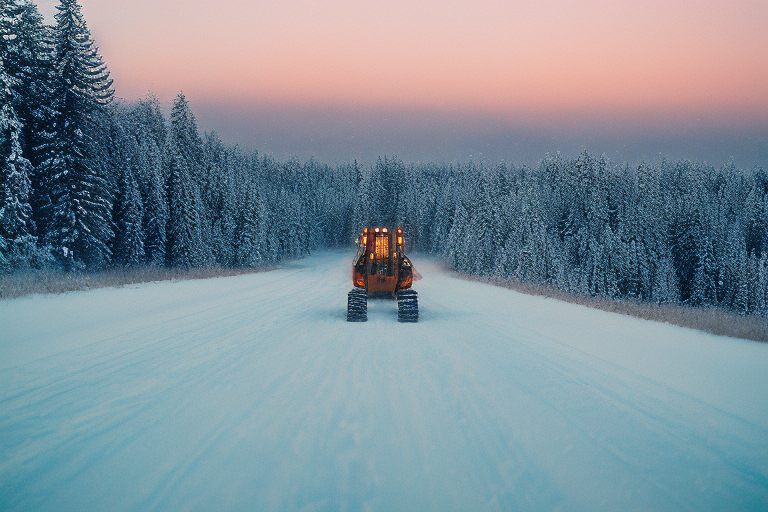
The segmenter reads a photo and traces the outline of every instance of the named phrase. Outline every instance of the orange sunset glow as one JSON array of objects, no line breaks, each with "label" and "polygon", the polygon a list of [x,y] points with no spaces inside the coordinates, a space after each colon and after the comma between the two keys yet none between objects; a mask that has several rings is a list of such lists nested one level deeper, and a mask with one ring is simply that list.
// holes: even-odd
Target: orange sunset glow
[{"label": "orange sunset glow", "polygon": [[[114,77],[117,95],[131,101],[152,90],[166,103],[182,89],[200,111],[202,129],[214,129],[269,151],[265,132],[291,131],[286,111],[294,118],[307,111],[305,122],[298,121],[293,133],[301,133],[301,126],[331,118],[335,126],[379,124],[375,118],[360,122],[361,112],[385,113],[394,133],[398,131],[394,117],[424,112],[449,118],[452,131],[460,130],[465,118],[479,118],[524,130],[556,130],[566,125],[603,133],[605,124],[650,134],[693,129],[729,129],[724,138],[742,140],[745,132],[763,140],[768,119],[768,6],[765,0],[732,1],[508,1],[492,0],[364,1],[340,0],[230,1],[225,4],[208,0],[82,0],[83,12]],[[256,118],[268,112],[277,125],[255,120],[250,130],[246,110]],[[584,146],[590,139],[578,131],[564,134]],[[37,0],[43,12],[53,12],[53,1]],[[383,146],[377,150],[402,151],[409,148]],[[566,150],[551,143],[546,151]],[[238,120],[224,113],[237,111]]]}]

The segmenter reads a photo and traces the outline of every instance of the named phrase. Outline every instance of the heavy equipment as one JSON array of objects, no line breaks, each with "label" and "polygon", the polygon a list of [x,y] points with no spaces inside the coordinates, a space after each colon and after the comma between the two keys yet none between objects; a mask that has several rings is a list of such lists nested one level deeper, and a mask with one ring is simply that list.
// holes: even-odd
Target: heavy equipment
[{"label": "heavy equipment", "polygon": [[419,317],[417,292],[411,288],[414,280],[413,265],[404,252],[404,236],[401,228],[365,227],[359,238],[359,247],[353,263],[352,279],[354,287],[348,294],[347,320],[351,322],[367,322],[367,306],[368,298],[396,298],[398,305],[398,322],[417,322]]}]

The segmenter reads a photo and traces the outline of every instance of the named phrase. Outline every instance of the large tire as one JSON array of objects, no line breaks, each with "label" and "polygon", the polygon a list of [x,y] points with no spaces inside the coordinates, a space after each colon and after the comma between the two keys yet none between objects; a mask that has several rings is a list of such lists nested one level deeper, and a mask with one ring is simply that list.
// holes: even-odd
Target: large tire
[{"label": "large tire", "polygon": [[419,315],[418,306],[418,300],[417,291],[409,289],[399,291],[397,295],[398,305],[398,322],[413,323],[418,322]]},{"label": "large tire", "polygon": [[347,322],[363,322],[367,321],[367,294],[365,290],[356,288],[348,292],[348,299]]}]

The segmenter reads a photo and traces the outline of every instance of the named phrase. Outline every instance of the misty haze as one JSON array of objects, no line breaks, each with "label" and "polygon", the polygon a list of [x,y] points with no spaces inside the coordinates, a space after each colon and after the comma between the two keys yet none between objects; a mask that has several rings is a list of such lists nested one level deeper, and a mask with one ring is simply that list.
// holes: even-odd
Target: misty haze
[{"label": "misty haze", "polygon": [[536,121],[501,120],[497,116],[468,113],[443,113],[431,111],[367,111],[340,109],[300,109],[230,105],[212,102],[197,106],[201,126],[214,130],[225,140],[283,159],[294,157],[304,160],[311,158],[333,164],[357,161],[368,165],[385,155],[396,156],[410,162],[458,163],[473,160],[535,166],[548,154],[561,153],[572,158],[584,150],[594,154],[605,154],[613,163],[636,165],[644,161],[689,159],[719,166],[731,163],[747,169],[768,163],[768,129],[765,122],[724,127],[721,120],[682,120],[665,117],[647,121],[634,118],[594,119],[588,113],[581,118],[554,118],[546,114]]},{"label": "misty haze", "polygon": [[[255,3],[244,0],[229,2],[226,9],[207,1],[124,2],[116,3],[83,0],[84,14],[115,79],[116,96],[131,102],[154,90],[166,108],[180,90],[192,101],[202,130],[218,132],[225,141],[280,158],[313,158],[331,164],[361,162],[370,164],[381,156],[397,156],[408,162],[462,162],[474,159],[534,166],[549,153],[575,157],[583,150],[608,157],[617,164],[680,158],[721,166],[731,162],[744,169],[768,164],[768,34],[764,1],[754,0],[696,5],[667,2],[650,7],[640,3],[559,2],[552,0],[528,4],[487,1],[454,3],[450,7],[434,1],[359,2],[300,0]],[[42,13],[53,23],[55,0],[37,0]]]}]

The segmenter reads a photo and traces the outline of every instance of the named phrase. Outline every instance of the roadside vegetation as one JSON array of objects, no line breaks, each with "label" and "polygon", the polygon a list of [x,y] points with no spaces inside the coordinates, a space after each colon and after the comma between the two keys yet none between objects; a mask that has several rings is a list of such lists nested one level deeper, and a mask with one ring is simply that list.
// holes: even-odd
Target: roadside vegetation
[{"label": "roadside vegetation", "polygon": [[626,299],[614,299],[602,296],[593,296],[560,290],[554,286],[528,283],[510,279],[466,275],[456,272],[451,272],[454,277],[471,281],[486,283],[506,288],[523,294],[550,298],[605,311],[697,330],[718,335],[763,342],[768,342],[768,317],[762,316],[740,314],[714,307],[697,307],[667,303],[650,303]]},{"label": "roadside vegetation", "polygon": [[0,299],[11,299],[36,294],[52,294],[112,287],[117,287],[134,284],[163,281],[175,281],[227,277],[272,270],[274,266],[236,268],[218,267],[192,268],[172,268],[157,266],[144,266],[140,267],[121,267],[97,271],[65,271],[52,269],[21,272],[0,275]]}]

